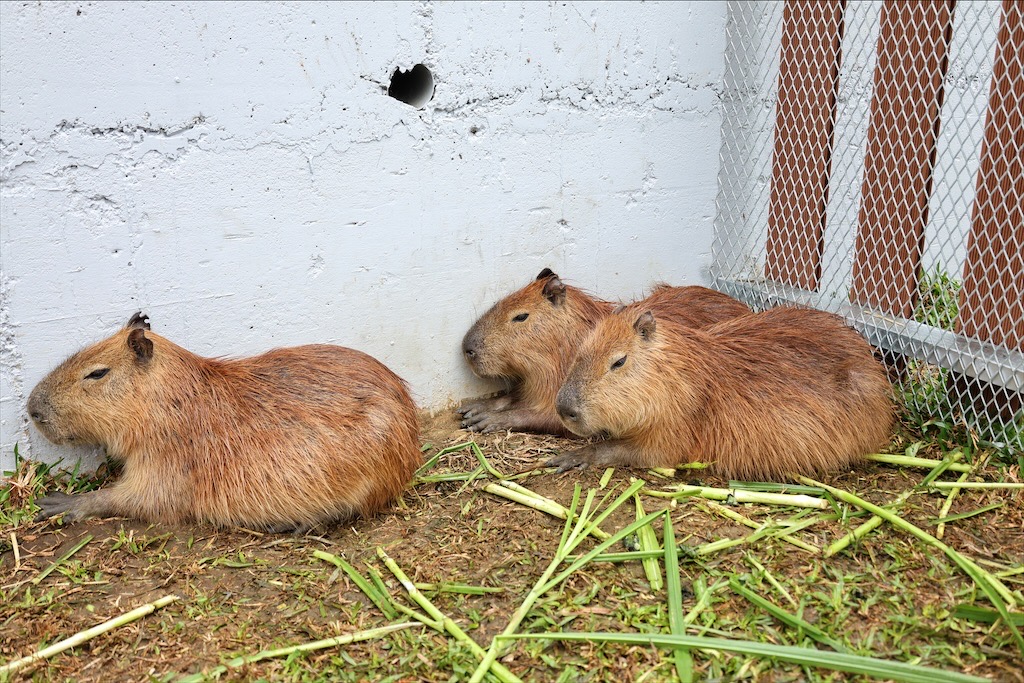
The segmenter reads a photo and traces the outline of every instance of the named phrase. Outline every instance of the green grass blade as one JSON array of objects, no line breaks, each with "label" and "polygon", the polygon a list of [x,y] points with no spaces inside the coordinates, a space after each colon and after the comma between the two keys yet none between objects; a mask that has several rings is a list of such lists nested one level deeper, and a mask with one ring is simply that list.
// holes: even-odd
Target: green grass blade
[{"label": "green grass blade", "polygon": [[[952,615],[955,618],[967,619],[973,621],[983,623],[994,623],[1001,618],[999,612],[968,604],[962,604],[957,606]],[[1024,627],[1024,613],[1010,613],[1011,620],[1018,626]]]},{"label": "green grass blade", "polygon": [[936,538],[890,511],[868,502],[851,493],[820,483],[805,477],[797,477],[804,483],[821,486],[841,500],[869,511],[882,518],[891,524],[911,534],[929,546],[939,549],[957,564],[982,590],[999,612],[1020,650],[1024,654],[1024,639],[1012,620],[1006,603],[1014,604],[1015,599],[1008,589],[996,578],[968,558]]},{"label": "green grass blade", "polygon": [[481,466],[493,477],[500,480],[505,478],[503,474],[491,465],[476,442],[470,442],[472,451],[477,458]]},{"label": "green grass blade", "polygon": [[[676,635],[684,635],[685,629],[684,616],[682,610],[682,595],[676,541],[669,511],[666,510],[663,531],[664,553],[664,561],[666,572],[665,586],[667,598],[670,633]],[[678,648],[673,651],[676,671],[681,683],[693,683],[693,662],[689,650],[685,648]]]},{"label": "green grass blade", "polygon": [[741,583],[738,577],[734,576],[728,580],[730,588],[756,606],[766,611],[780,621],[791,627],[801,631],[814,640],[829,647],[838,652],[848,652],[847,648],[820,629],[797,616],[786,611],[760,595]]},{"label": "green grass blade", "polygon": [[643,526],[649,524],[664,512],[658,511],[648,514],[643,518],[632,523],[614,534],[608,539],[574,561],[561,573],[546,583],[540,592],[543,594],[566,579],[571,574],[608,548],[627,536],[634,533]]},{"label": "green grass blade", "polygon": [[[649,558],[660,558],[664,556],[664,551],[660,549],[651,551],[628,551],[613,553],[604,553],[591,558],[590,562],[610,562],[615,563],[620,562],[637,561]],[[579,559],[583,555],[568,555],[565,559],[571,562]]]},{"label": "green grass blade", "polygon": [[997,502],[974,510],[958,514],[933,518],[929,521],[934,524],[944,523],[966,519],[1003,507],[1004,502]]},{"label": "green grass blade", "polygon": [[604,520],[644,486],[646,482],[639,479],[631,483],[631,485],[601,512],[589,525],[590,527],[597,528]]},{"label": "green grass blade", "polygon": [[575,519],[581,493],[581,486],[578,482],[575,484],[573,496],[566,519],[561,538],[556,553],[561,554],[568,551],[565,550],[568,538],[573,528],[573,520]]},{"label": "green grass blade", "polygon": [[[443,626],[444,630],[457,640],[467,646],[475,656],[483,660],[489,654],[478,643],[471,638],[449,617],[445,615],[427,598],[416,587],[408,576],[386,552],[382,547],[377,547],[377,554],[406,590],[410,598],[420,606],[428,616]],[[492,661],[488,666],[489,672],[505,683],[521,683],[521,680],[499,662]]]},{"label": "green grass blade", "polygon": [[390,620],[397,616],[397,612],[390,603],[390,599],[380,594],[379,590],[374,586],[342,557],[320,550],[313,550],[313,556],[319,559],[333,564],[343,570],[352,581]]},{"label": "green grass blade", "polygon": [[[930,483],[952,466],[963,456],[962,452],[958,449],[949,453],[940,461],[926,461],[935,464],[931,470],[917,487],[905,491],[884,507],[888,508],[897,508],[905,503],[921,487]],[[882,518],[874,514],[865,522],[827,547],[824,554],[826,558],[831,557],[846,549],[850,545],[855,542],[859,542],[863,537],[881,525]],[[895,458],[903,458],[906,456],[891,456]],[[912,460],[922,460],[916,458]]]},{"label": "green grass blade", "polygon": [[522,639],[599,642],[607,642],[675,648],[682,647],[696,649],[730,652],[794,663],[806,666],[863,675],[872,680],[889,679],[914,683],[987,683],[987,679],[951,671],[851,654],[822,651],[814,649],[724,638],[663,634],[572,632],[534,634],[515,634],[506,637]]},{"label": "green grass blade", "polygon": [[[641,559],[644,571],[652,592],[659,592],[664,585],[657,557],[653,556]],[[637,534],[641,551],[654,551],[660,549],[658,544],[657,537],[651,525],[645,525],[638,530]],[[639,519],[646,515],[638,494],[633,494],[636,508],[636,518]]]},{"label": "green grass blade", "polygon": [[56,561],[52,563],[43,571],[37,576],[31,580],[32,585],[37,585],[56,569],[84,547],[87,544],[93,540],[93,534],[87,534],[77,543]]}]

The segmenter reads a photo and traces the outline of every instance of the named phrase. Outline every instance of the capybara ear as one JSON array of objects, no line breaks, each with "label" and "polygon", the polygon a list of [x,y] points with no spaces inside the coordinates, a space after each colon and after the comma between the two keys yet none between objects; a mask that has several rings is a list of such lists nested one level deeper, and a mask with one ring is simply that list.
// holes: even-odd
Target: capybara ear
[{"label": "capybara ear", "polygon": [[656,322],[653,314],[649,311],[646,311],[638,317],[634,324],[634,328],[641,337],[646,340],[650,339],[653,335],[656,329]]},{"label": "capybara ear", "polygon": [[151,329],[148,316],[139,311],[131,317],[125,327],[125,329],[140,329],[149,330]]},{"label": "capybara ear", "polygon": [[543,295],[553,304],[557,306],[561,305],[565,299],[566,288],[558,276],[552,273],[543,288]]},{"label": "capybara ear", "polygon": [[558,277],[550,268],[545,267],[538,275],[535,280],[541,280],[553,276]]},{"label": "capybara ear", "polygon": [[128,346],[135,354],[137,362],[142,363],[148,362],[153,356],[153,342],[145,336],[145,329],[139,327],[135,327],[129,332],[128,339]]}]

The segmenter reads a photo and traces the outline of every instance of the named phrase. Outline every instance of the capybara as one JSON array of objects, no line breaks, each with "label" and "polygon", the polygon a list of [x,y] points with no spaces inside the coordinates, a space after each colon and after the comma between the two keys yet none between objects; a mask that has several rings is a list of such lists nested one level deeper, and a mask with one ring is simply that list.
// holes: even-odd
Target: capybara
[{"label": "capybara", "polygon": [[247,359],[212,359],[200,357],[151,332],[146,316],[139,313],[116,335],[72,355],[40,382],[31,393],[27,408],[38,429],[55,444],[99,445],[125,465],[121,478],[108,488],[71,496],[53,493],[38,501],[41,519],[64,512],[64,520],[117,516],[169,523],[200,522],[278,532],[302,531],[323,522],[376,512],[401,493],[421,460],[416,409],[403,381],[377,360],[359,351],[327,344],[278,349]]},{"label": "capybara", "polygon": [[553,458],[549,463],[564,471],[577,465],[669,466],[688,461],[712,462],[716,473],[729,477],[754,480],[778,479],[792,472],[807,474],[846,468],[887,441],[893,421],[888,379],[865,340],[835,315],[802,308],[781,308],[739,317],[701,330],[684,327],[674,320],[660,318],[641,300],[603,319],[587,337],[557,399],[557,409],[566,426],[577,434],[604,439]]},{"label": "capybara", "polygon": [[[579,289],[565,284],[555,273],[545,267],[533,282],[500,300],[473,325],[463,339],[463,352],[475,374],[483,378],[502,379],[508,384],[507,390],[496,397],[471,401],[460,407],[463,428],[483,432],[511,430],[570,435],[559,418],[555,406],[556,397],[580,344],[597,322],[613,310],[613,304],[593,297]],[[647,300],[652,309],[687,326],[702,327],[750,312],[744,304],[724,294],[699,286],[674,287],[659,283]]]},{"label": "capybara", "polygon": [[678,287],[659,282],[654,287],[650,295],[643,300],[647,309],[660,318],[672,319],[684,327],[702,329],[744,315],[751,314],[750,309],[740,301],[726,294],[701,286],[690,286]]}]

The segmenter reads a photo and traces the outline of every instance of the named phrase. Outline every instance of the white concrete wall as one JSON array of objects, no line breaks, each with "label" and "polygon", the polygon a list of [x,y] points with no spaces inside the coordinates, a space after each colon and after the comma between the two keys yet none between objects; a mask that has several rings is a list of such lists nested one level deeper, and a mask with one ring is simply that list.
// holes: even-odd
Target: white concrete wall
[{"label": "white concrete wall", "polygon": [[[725,5],[718,3],[220,3],[0,3],[0,384],[0,465],[10,467],[16,441],[25,455],[49,460],[83,454],[48,444],[28,425],[24,403],[32,387],[53,365],[81,346],[109,335],[139,308],[151,316],[154,330],[203,355],[240,355],[311,341],[348,345],[372,353],[410,381],[420,405],[433,407],[489,388],[467,372],[458,343],[473,319],[502,294],[525,283],[545,266],[605,297],[633,297],[652,281],[704,282],[711,246],[720,126],[717,96],[724,48]],[[385,95],[391,72],[424,62],[436,76],[436,97],[418,111]]]}]

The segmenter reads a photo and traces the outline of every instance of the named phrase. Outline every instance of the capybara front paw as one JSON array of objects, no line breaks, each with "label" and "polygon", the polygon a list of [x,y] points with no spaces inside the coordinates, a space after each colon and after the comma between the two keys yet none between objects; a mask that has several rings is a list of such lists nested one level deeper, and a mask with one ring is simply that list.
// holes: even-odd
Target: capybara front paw
[{"label": "capybara front paw", "polygon": [[486,433],[495,431],[509,429],[499,415],[484,411],[467,413],[461,423],[461,428],[473,432]]},{"label": "capybara front paw", "polygon": [[465,403],[455,410],[458,414],[464,417],[471,417],[482,413],[493,412],[498,412],[510,409],[513,403],[512,397],[508,393],[503,393],[496,396],[472,400]]},{"label": "capybara front paw", "polygon": [[556,473],[563,473],[575,468],[584,469],[591,463],[590,450],[585,448],[563,453],[548,460],[545,464],[550,467],[557,467]]},{"label": "capybara front paw", "polygon": [[58,515],[64,514],[64,522],[78,521],[82,516],[76,511],[76,507],[74,496],[61,493],[51,493],[34,502],[40,509],[35,518],[35,521],[42,521]]}]

